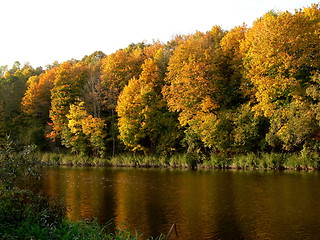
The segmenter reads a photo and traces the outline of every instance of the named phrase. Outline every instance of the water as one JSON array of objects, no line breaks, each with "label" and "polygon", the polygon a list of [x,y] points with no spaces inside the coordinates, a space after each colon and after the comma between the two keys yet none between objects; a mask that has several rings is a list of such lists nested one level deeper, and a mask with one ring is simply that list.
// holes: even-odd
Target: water
[{"label": "water", "polygon": [[320,176],[318,172],[229,171],[223,170],[193,170],[113,168],[51,168],[46,171],[43,183],[44,192],[49,196],[63,197],[68,207],[68,218],[76,220],[97,218],[102,224],[112,218],[118,228],[125,222],[127,228],[143,233],[145,237],[154,236],[168,232],[173,223],[177,225],[178,238],[172,231],[170,239],[297,239],[320,239]]}]

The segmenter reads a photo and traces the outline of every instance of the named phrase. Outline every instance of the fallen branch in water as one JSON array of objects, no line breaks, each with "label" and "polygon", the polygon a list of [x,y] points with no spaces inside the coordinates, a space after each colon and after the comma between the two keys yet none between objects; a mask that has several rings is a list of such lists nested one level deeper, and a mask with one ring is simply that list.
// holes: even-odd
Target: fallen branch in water
[{"label": "fallen branch in water", "polygon": [[169,237],[174,227],[176,236],[178,239],[178,235],[176,226],[176,222],[174,222],[171,227],[167,235],[166,240],[169,240]]}]

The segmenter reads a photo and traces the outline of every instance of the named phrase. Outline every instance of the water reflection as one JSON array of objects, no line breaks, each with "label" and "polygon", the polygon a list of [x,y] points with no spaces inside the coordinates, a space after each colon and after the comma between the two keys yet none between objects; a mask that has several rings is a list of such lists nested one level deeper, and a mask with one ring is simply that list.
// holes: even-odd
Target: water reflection
[{"label": "water reflection", "polygon": [[137,230],[147,236],[155,236],[161,233],[167,233],[173,223],[176,222],[180,239],[316,239],[318,235],[317,230],[320,226],[320,208],[318,203],[320,195],[320,181],[318,173],[234,171],[199,171],[163,169],[75,168],[47,169],[44,179],[44,190],[47,195],[63,197],[69,207],[68,218],[73,219],[97,218],[102,223],[114,218],[117,227],[126,222],[128,228]]}]

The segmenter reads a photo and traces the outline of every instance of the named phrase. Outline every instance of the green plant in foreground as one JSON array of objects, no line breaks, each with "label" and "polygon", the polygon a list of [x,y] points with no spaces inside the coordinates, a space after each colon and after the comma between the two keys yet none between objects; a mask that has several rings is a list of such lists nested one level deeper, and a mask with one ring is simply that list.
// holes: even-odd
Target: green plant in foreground
[{"label": "green plant in foreground", "polygon": [[[19,151],[15,148],[15,146],[8,136],[6,144],[0,150],[0,239],[4,239],[8,240],[19,239],[68,240],[73,240],[77,239],[82,240],[92,239],[119,240],[135,240],[140,239],[142,235],[137,233],[133,233],[126,229],[118,229],[111,233],[107,231],[110,224],[102,226],[95,221],[91,222],[82,221],[72,222],[65,218],[66,209],[64,204],[60,201],[56,201],[50,200],[44,196],[31,190],[27,185],[21,183],[30,176],[38,176],[37,171],[39,167],[39,163],[35,151],[35,145],[28,146]],[[45,156],[46,159],[50,159],[50,156]],[[158,239],[164,239],[161,235]],[[56,158],[57,154],[52,157]]]}]

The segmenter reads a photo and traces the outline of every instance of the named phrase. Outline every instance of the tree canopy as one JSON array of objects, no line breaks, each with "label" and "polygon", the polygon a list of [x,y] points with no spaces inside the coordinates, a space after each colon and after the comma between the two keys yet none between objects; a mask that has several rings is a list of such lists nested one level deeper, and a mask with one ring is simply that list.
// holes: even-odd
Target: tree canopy
[{"label": "tree canopy", "polygon": [[138,153],[146,153],[167,155],[177,152],[187,152],[227,154],[255,152],[260,151],[300,151],[307,148],[313,151],[320,151],[320,20],[320,11],[318,3],[293,12],[280,12],[270,11],[255,21],[251,27],[241,25],[227,31],[218,26],[213,26],[210,31],[177,36],[167,43],[156,42],[131,44],[127,47],[107,55],[100,51],[84,56],[82,60],[72,60],[61,63],[56,62],[49,66],[45,70],[16,62],[10,70],[7,65],[0,68],[0,144],[5,135],[12,135],[21,142],[41,145],[44,150],[68,149],[72,152],[84,155],[99,156],[113,155],[118,151],[132,151]]}]

